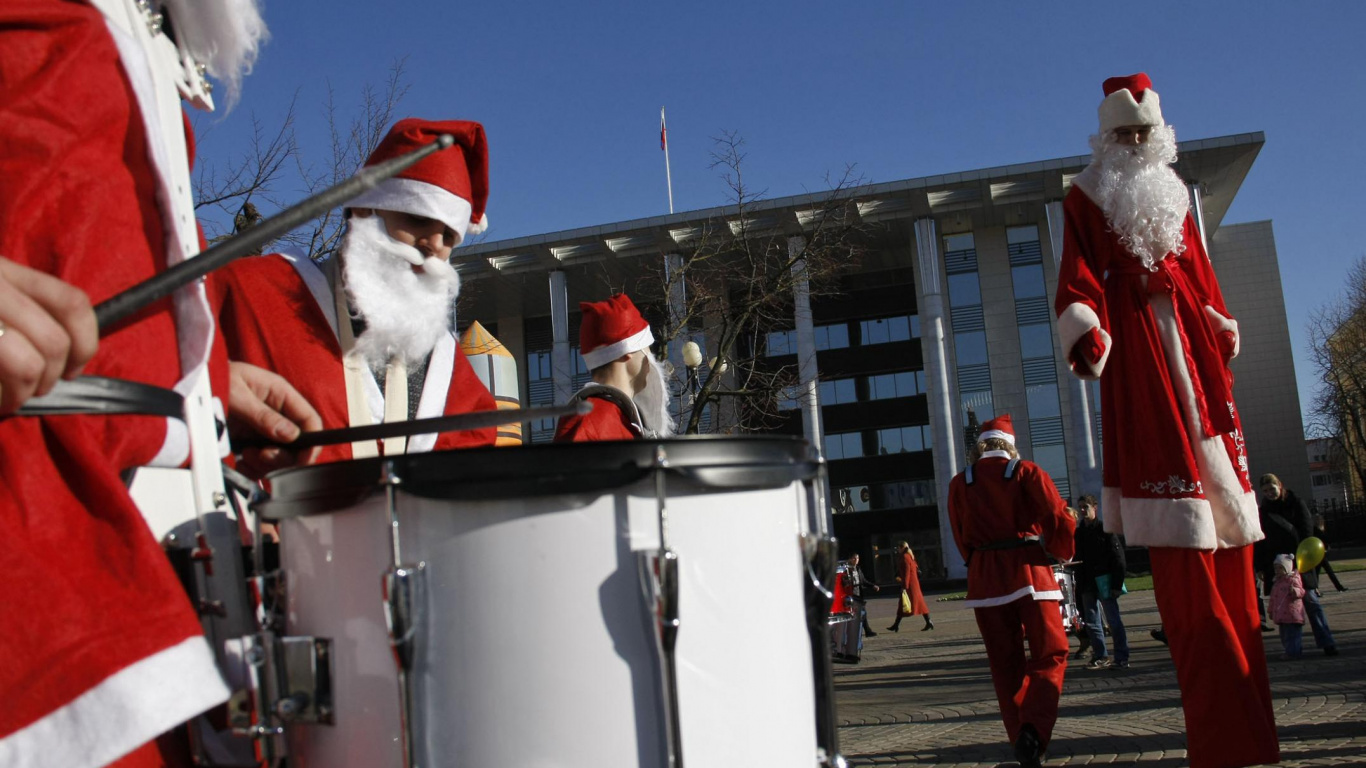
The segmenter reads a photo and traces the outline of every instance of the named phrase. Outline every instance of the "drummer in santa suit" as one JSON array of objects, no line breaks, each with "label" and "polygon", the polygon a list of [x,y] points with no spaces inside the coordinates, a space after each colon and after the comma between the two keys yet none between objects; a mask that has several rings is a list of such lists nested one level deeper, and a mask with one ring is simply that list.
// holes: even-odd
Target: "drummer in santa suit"
[{"label": "drummer in santa suit", "polygon": [[562,417],[556,429],[555,442],[580,442],[665,437],[673,433],[674,422],[669,411],[669,394],[662,366],[648,348],[655,342],[649,326],[627,294],[621,293],[601,302],[581,303],[580,351],[594,381],[575,394],[574,400],[591,402],[593,409],[587,414]]},{"label": "drummer in santa suit", "polygon": [[[231,102],[266,30],[251,0],[136,2],[132,0],[6,0],[0,6],[0,404],[0,476],[0,570],[5,579],[0,614],[0,766],[158,766],[164,762],[153,739],[229,697],[195,611],[123,481],[125,474],[150,468],[174,474],[191,458],[216,469],[220,462],[212,411],[207,414],[208,451],[201,451],[188,423],[205,433],[204,411],[195,405],[185,420],[148,416],[12,416],[15,407],[81,372],[173,389],[207,407],[229,391],[227,358],[212,344],[214,324],[202,285],[189,285],[98,336],[91,306],[194,255],[199,249],[188,173],[193,147],[181,99],[208,110],[212,104],[204,71],[218,79]],[[244,367],[233,372],[233,402],[245,403],[262,393],[306,423],[308,406],[277,376]],[[299,428],[276,415],[274,424],[254,423],[290,440]]]},{"label": "drummer in santa suit", "polygon": [[1002,718],[1020,764],[1026,768],[1040,765],[1057,717],[1069,647],[1061,619],[1059,602],[1063,598],[1048,559],[1068,560],[1073,556],[1075,523],[1048,474],[1034,463],[1020,459],[1009,414],[984,422],[967,469],[953,478],[949,493],[949,515],[955,542],[969,569],[966,605],[972,607],[985,644]]},{"label": "drummer in santa suit", "polygon": [[[347,212],[347,228],[338,257],[319,265],[301,254],[287,252],[240,260],[223,270],[221,322],[230,357],[280,373],[296,387],[320,413],[326,430],[495,409],[497,404],[460,349],[448,323],[459,289],[459,277],[448,260],[453,247],[486,228],[485,205],[488,195],[487,148],[483,126],[473,121],[408,119],[396,122],[365,164],[372,166],[436,141],[443,134],[453,135],[456,146],[430,156],[353,200]],[[324,447],[318,462],[495,444],[495,428],[433,434]]]}]

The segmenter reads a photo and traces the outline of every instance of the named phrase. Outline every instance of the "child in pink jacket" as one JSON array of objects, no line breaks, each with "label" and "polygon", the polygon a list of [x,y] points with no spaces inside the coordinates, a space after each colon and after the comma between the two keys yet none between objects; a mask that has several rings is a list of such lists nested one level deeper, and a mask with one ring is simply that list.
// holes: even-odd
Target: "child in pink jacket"
[{"label": "child in pink jacket", "polygon": [[1293,557],[1283,554],[1277,556],[1274,561],[1275,580],[1271,591],[1269,615],[1278,626],[1280,637],[1284,651],[1282,658],[1297,659],[1302,656],[1302,626],[1306,619],[1303,599],[1305,592],[1300,575],[1295,569]]}]

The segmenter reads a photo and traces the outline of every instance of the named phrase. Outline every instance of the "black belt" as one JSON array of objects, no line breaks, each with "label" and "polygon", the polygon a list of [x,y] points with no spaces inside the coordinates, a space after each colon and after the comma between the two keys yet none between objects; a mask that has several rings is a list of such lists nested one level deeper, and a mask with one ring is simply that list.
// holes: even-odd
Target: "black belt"
[{"label": "black belt", "polygon": [[14,416],[105,415],[145,415],[169,417],[184,420],[184,398],[175,391],[137,382],[103,377],[83,376],[71,381],[59,380],[50,392],[42,396],[31,398],[15,412]]},{"label": "black belt", "polygon": [[1040,537],[1036,535],[1001,540],[990,542],[986,544],[974,547],[974,551],[993,550],[1004,550],[1022,548],[1028,546],[1040,544]]}]

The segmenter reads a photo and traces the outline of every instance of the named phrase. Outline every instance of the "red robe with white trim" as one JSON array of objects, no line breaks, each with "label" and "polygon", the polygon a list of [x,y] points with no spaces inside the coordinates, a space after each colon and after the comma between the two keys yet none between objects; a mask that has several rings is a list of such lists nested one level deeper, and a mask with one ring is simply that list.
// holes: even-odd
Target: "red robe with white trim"
[{"label": "red robe with white trim", "polygon": [[[0,615],[0,765],[103,764],[226,697],[196,615],[162,551],[127,492],[120,473],[148,462],[161,451],[168,427],[162,418],[68,416],[0,418],[0,573],[5,574]],[[158,175],[149,151],[149,131],[111,33],[101,13],[84,4],[46,0],[7,0],[0,4],[0,254],[81,287],[95,304],[166,268],[166,213],[157,202]],[[170,388],[181,378],[177,330],[171,298],[145,309],[105,337],[84,374],[118,377]],[[225,392],[226,368],[220,364],[210,369],[216,391]]]},{"label": "red robe with white trim", "polygon": [[[350,426],[341,349],[335,329],[334,300],[321,271],[304,257],[273,255],[243,258],[221,271],[214,298],[221,303],[220,320],[230,359],[249,363],[276,372],[286,379],[320,412],[325,430]],[[438,343],[428,368],[418,418],[431,417],[497,409],[493,398],[451,336]],[[431,447],[416,438],[409,438],[409,452],[493,445],[497,436],[495,427],[473,431],[442,433]],[[352,458],[350,443],[324,447],[318,462],[346,461]]]},{"label": "red robe with white trim", "polygon": [[[954,477],[949,488],[949,516],[955,542],[968,567],[967,606],[986,607],[1025,598],[1040,600],[1061,600],[1061,594],[1046,553],[1064,561],[1073,557],[1075,523],[1048,474],[1032,462],[1021,460],[1012,479],[1004,476],[1009,459],[1001,452],[987,452],[973,467],[974,483],[970,487],[963,472]],[[974,551],[982,545],[1026,536],[1039,536],[1042,544],[1008,549]]]},{"label": "red robe with white trim", "polygon": [[1055,307],[1063,349],[1070,354],[1075,343],[1094,328],[1101,330],[1106,349],[1098,365],[1073,371],[1082,378],[1101,378],[1103,441],[1103,503],[1105,530],[1124,535],[1129,545],[1210,549],[1245,545],[1262,538],[1239,419],[1232,396],[1233,378],[1227,364],[1238,351],[1237,324],[1229,316],[1195,221],[1187,214],[1181,255],[1168,254],[1151,273],[1121,244],[1092,196],[1088,196],[1085,172],[1076,179],[1064,202],[1064,242]]}]

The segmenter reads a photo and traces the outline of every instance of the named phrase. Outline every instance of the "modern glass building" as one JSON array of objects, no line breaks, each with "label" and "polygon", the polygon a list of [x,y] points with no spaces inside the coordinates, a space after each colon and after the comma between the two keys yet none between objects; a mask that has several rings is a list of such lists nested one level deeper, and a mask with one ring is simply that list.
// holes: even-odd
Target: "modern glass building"
[{"label": "modern glass building", "polygon": [[[1012,414],[1022,455],[1046,468],[1065,499],[1100,491],[1101,419],[1098,387],[1072,377],[1057,338],[1052,306],[1062,242],[1062,200],[1088,155],[863,186],[849,195],[866,238],[866,253],[834,298],[810,298],[810,316],[794,310],[792,326],[768,333],[765,353],[777,364],[799,365],[804,348],[814,353],[815,408],[794,400],[786,422],[775,429],[805,436],[820,445],[829,462],[830,498],[843,554],[861,552],[883,581],[892,543],[906,539],[916,551],[925,577],[963,578],[966,570],[951,541],[945,508],[949,480],[963,468],[968,441],[979,423],[1003,413]],[[521,362],[526,405],[563,401],[589,378],[577,353],[578,301],[598,300],[669,260],[687,256],[692,233],[735,212],[716,208],[471,246],[454,254],[463,282],[459,321],[480,320]],[[1265,141],[1261,133],[1182,142],[1177,170],[1190,186],[1192,202],[1230,310],[1239,321],[1243,351],[1233,367],[1253,476],[1273,470],[1293,488],[1311,487],[1271,222],[1224,224],[1225,215]],[[750,210],[799,239],[819,195],[766,200]],[[549,440],[553,424],[529,429],[530,440]],[[708,415],[724,427],[725,413]]]}]

